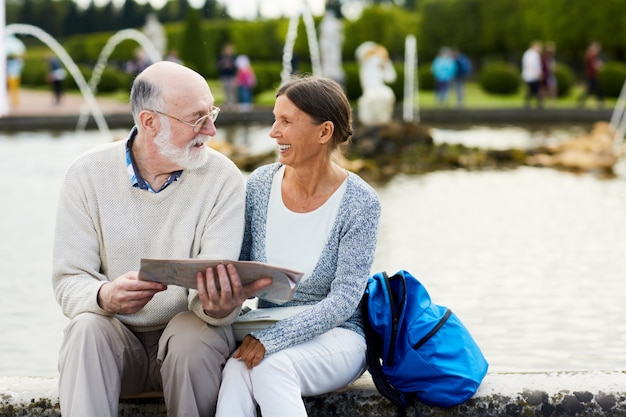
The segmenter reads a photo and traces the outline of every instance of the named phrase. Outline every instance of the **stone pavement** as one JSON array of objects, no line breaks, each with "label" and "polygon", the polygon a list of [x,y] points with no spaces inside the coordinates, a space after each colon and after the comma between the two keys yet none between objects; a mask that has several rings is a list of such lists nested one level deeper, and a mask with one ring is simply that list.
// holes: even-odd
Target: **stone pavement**
[{"label": "stone pavement", "polygon": [[[76,115],[80,114],[82,106],[88,106],[86,101],[81,94],[75,92],[64,94],[62,101],[59,105],[55,105],[52,92],[48,90],[32,90],[22,89],[20,92],[20,104],[16,108],[12,108],[6,117],[37,116],[43,116]],[[96,101],[103,114],[126,114],[130,113],[130,105],[115,99],[96,97]]]},{"label": "stone pavement", "polygon": [[[418,405],[416,414],[425,417],[515,417],[532,416],[555,417],[622,417],[626,415],[626,372],[609,371],[581,372],[509,373],[491,373],[487,375],[473,398],[457,406],[446,408],[430,407],[423,404]],[[368,373],[366,373],[354,383],[337,391],[323,395],[304,398],[309,417],[394,417],[398,416],[396,408],[378,393]],[[20,378],[0,377],[0,417],[29,416],[60,416],[57,378]],[[127,417],[166,417],[166,411],[163,399],[159,398],[139,398],[121,401],[119,415]]]}]

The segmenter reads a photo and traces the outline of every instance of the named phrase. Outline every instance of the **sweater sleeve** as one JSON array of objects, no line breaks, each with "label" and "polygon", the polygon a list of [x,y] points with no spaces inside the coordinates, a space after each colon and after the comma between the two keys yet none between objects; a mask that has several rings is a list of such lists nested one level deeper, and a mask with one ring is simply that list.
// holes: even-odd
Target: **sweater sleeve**
[{"label": "sweater sleeve", "polygon": [[108,282],[108,278],[99,270],[101,265],[98,234],[93,224],[93,220],[90,215],[88,194],[84,186],[85,176],[81,175],[81,169],[74,164],[68,171],[61,189],[58,206],[54,241],[53,260],[53,278],[52,282],[55,296],[61,307],[63,314],[70,318],[84,312],[90,312],[105,315],[111,315],[100,308],[97,302],[97,295],[101,286]]}]

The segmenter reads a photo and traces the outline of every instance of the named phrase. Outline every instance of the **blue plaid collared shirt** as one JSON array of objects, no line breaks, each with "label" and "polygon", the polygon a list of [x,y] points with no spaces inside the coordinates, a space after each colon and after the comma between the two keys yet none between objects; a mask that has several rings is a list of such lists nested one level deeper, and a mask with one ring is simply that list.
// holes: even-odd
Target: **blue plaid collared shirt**
[{"label": "blue plaid collared shirt", "polygon": [[132,186],[155,193],[160,192],[173,182],[177,180],[182,174],[182,170],[172,172],[167,180],[159,190],[154,190],[141,176],[136,168],[131,152],[131,147],[137,133],[137,128],[133,126],[126,143],[126,157],[127,171],[130,177]]}]

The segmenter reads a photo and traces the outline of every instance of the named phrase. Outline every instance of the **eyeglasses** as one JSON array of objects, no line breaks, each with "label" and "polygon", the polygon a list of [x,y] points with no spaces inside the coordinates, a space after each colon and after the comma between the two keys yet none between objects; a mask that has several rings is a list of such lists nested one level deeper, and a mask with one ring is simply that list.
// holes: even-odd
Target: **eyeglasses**
[{"label": "eyeglasses", "polygon": [[148,110],[162,115],[173,119],[192,127],[194,132],[194,133],[198,133],[204,128],[206,124],[209,119],[214,123],[216,120],[220,111],[220,107],[214,107],[208,114],[201,117],[192,123],[181,119],[175,116],[156,110]]}]

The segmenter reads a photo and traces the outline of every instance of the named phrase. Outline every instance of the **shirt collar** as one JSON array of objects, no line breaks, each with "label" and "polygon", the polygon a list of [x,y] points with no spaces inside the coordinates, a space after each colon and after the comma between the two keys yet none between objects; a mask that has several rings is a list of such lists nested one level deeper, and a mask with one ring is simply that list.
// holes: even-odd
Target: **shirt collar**
[{"label": "shirt collar", "polygon": [[126,161],[127,171],[129,175],[132,186],[155,193],[160,192],[172,183],[178,180],[183,171],[181,170],[172,172],[166,181],[160,189],[155,190],[142,178],[137,169],[131,152],[131,148],[138,131],[136,126],[134,126],[128,136],[126,142]]}]

